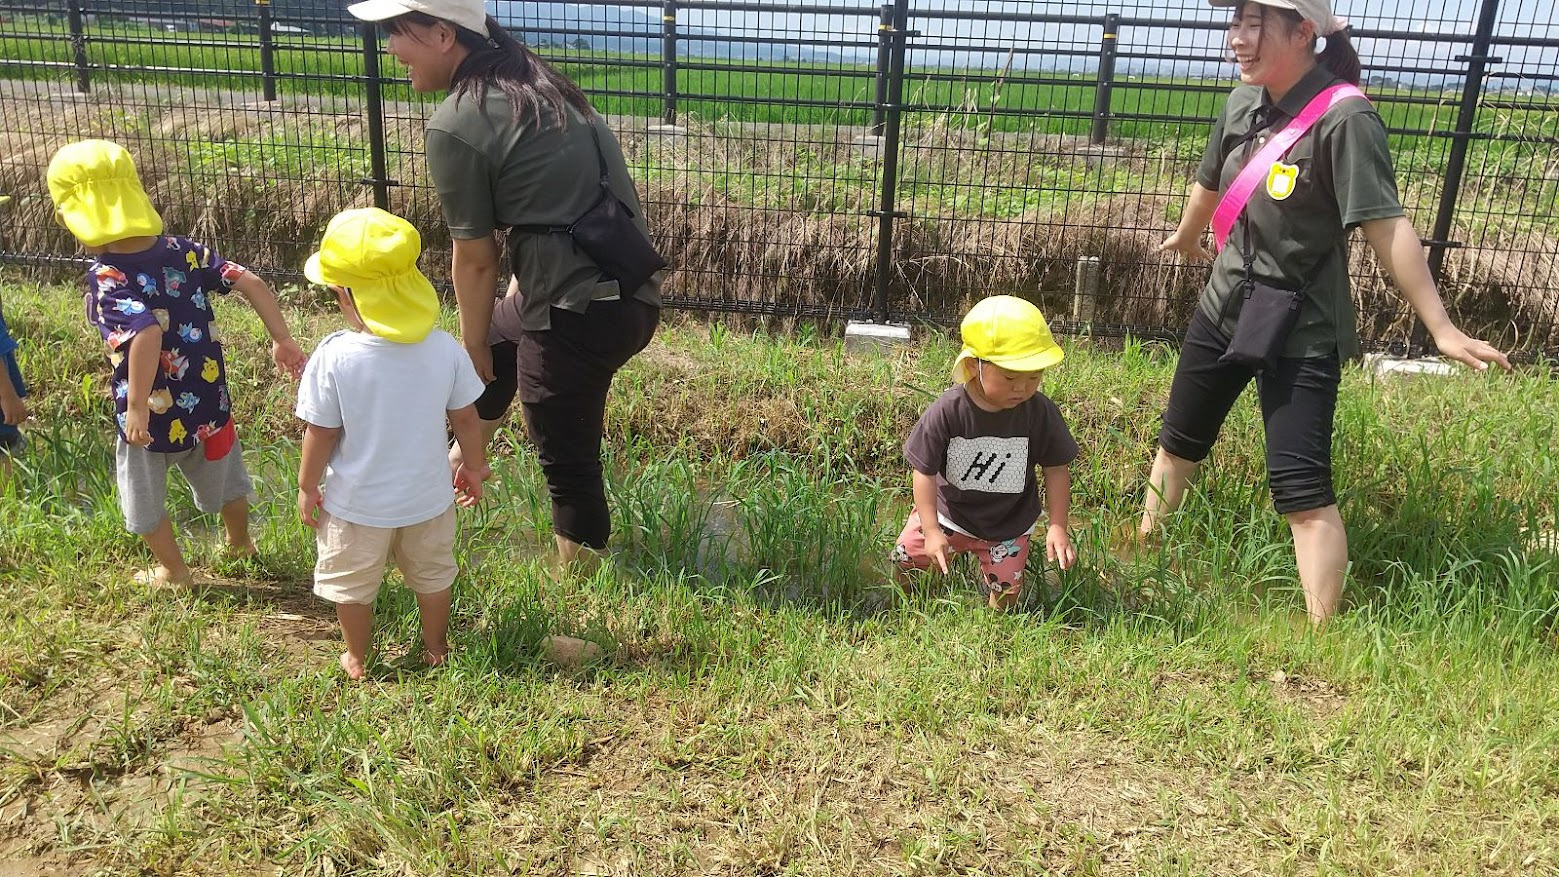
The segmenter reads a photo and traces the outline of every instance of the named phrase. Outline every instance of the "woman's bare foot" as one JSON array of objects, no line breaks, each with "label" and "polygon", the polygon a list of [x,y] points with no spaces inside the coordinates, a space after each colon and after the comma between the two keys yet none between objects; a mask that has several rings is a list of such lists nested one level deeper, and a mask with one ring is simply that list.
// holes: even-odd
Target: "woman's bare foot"
[{"label": "woman's bare foot", "polygon": [[366,668],[363,661],[354,657],[348,652],[343,652],[339,659],[339,664],[350,680],[355,682],[364,680],[366,676]]},{"label": "woman's bare foot", "polygon": [[165,566],[159,565],[152,568],[139,571],[133,574],[132,579],[137,584],[149,587],[191,587],[194,583],[192,572],[186,567],[182,572],[176,574]]}]

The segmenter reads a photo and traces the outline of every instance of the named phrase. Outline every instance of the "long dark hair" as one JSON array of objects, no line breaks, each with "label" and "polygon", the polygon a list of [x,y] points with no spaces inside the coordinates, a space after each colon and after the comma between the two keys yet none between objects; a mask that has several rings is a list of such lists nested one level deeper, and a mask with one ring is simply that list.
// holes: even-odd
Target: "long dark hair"
[{"label": "long dark hair", "polygon": [[[1349,30],[1344,28],[1328,36],[1316,38],[1326,40],[1326,45],[1317,57],[1317,62],[1337,77],[1357,87],[1361,80],[1361,62],[1351,41]],[[1271,20],[1273,15],[1284,23],[1286,33],[1291,33],[1305,20],[1297,11],[1258,4],[1261,8],[1263,22]],[[1234,14],[1241,15],[1251,0],[1237,4]]]},{"label": "long dark hair", "polygon": [[515,120],[529,115],[540,125],[544,109],[560,128],[567,125],[566,107],[572,106],[588,118],[594,111],[584,92],[574,83],[517,40],[492,16],[486,18],[487,37],[448,21],[418,12],[409,12],[384,22],[384,30],[399,35],[406,25],[430,26],[440,23],[453,27],[458,42],[468,50],[468,54],[453,74],[450,89],[458,100],[469,96],[478,101],[484,100],[489,88],[498,88],[506,94]]}]

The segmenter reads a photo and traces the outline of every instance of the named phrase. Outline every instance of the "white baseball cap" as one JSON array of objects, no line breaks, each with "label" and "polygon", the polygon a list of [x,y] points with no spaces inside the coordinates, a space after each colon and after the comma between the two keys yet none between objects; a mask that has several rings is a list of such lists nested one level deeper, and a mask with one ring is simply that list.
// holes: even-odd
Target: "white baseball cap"
[{"label": "white baseball cap", "polygon": [[487,27],[487,13],[484,0],[364,0],[346,7],[349,14],[361,20],[373,22],[382,21],[413,12],[417,12],[447,21],[475,32],[484,37],[490,37]]},{"label": "white baseball cap", "polygon": [[[1348,26],[1346,20],[1334,15],[1327,0],[1248,0],[1266,6],[1295,11],[1304,19],[1312,22],[1318,35],[1327,36],[1342,30]],[[1234,7],[1247,0],[1207,0],[1212,7]]]}]

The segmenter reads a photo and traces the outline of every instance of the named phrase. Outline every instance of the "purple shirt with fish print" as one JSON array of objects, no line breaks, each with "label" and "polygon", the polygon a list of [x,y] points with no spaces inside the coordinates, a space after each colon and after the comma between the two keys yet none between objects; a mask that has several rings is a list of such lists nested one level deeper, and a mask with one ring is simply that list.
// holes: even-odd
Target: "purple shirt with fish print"
[{"label": "purple shirt with fish print", "polygon": [[149,249],[135,253],[98,253],[88,272],[85,300],[88,320],[100,330],[114,371],[111,386],[120,438],[124,439],[129,381],[129,343],[140,332],[156,325],[163,329],[161,352],[149,399],[150,451],[168,453],[190,450],[229,422],[231,405],[222,348],[210,300],[217,294],[225,294],[246,270],[243,266],[221,259],[211,247],[181,237],[163,236]]}]

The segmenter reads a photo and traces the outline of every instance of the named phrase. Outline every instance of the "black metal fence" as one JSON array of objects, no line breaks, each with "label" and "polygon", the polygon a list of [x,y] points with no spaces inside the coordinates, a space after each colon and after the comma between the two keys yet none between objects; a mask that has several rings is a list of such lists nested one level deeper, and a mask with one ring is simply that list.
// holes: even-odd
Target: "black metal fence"
[{"label": "black metal fence", "polygon": [[[659,242],[677,267],[667,288],[674,304],[688,309],[813,317],[952,322],[971,299],[997,291],[1034,296],[1065,330],[1169,336],[1183,326],[1206,271],[1154,252],[1175,221],[1217,109],[1232,83],[1222,44],[1228,13],[1195,2],[1068,4],[1004,0],[894,0],[881,4],[715,0],[627,0],[611,4],[501,1],[496,14],[521,38],[580,83],[622,136]],[[312,0],[251,4],[86,0],[0,3],[0,190],[16,196],[0,235],[0,260],[66,270],[76,263],[75,246],[52,222],[42,175],[50,153],[69,138],[107,135],[130,147],[171,227],[206,239],[275,280],[293,279],[328,217],[343,207],[375,203],[404,214],[424,230],[429,274],[443,274],[447,241],[422,159],[422,127],[434,104],[406,88],[373,32]],[[1559,355],[1559,38],[1551,0],[1447,0],[1435,7],[1340,2],[1365,65],[1365,84],[1390,128],[1402,193],[1454,316],[1467,328],[1531,355]],[[1357,240],[1352,262],[1363,335],[1379,346],[1409,345],[1412,318]]]}]

